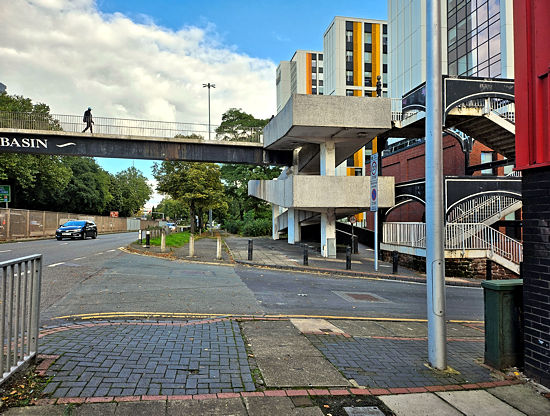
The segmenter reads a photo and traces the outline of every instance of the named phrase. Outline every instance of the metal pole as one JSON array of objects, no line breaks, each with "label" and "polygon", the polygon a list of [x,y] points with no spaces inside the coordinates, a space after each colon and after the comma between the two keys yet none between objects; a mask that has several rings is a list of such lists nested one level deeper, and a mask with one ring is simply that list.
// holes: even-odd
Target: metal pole
[{"label": "metal pole", "polygon": [[378,256],[379,256],[378,252],[378,248],[379,244],[378,245],[379,237],[378,214],[378,210],[377,209],[374,213],[374,231],[375,235],[374,248],[374,270],[377,271],[379,270],[378,263]]},{"label": "metal pole", "polygon": [[210,84],[208,84],[208,138],[210,141],[211,137],[211,122],[210,103]]},{"label": "metal pole", "polygon": [[351,270],[351,253],[352,251],[351,246],[348,246],[346,249],[346,270]]},{"label": "metal pole", "polygon": [[442,152],[442,82],[441,29],[441,0],[427,0],[427,29],[426,33],[427,45],[426,54],[427,58],[426,97],[426,144],[425,148],[426,194],[426,232],[427,309],[428,323],[428,357],[430,365],[435,368],[443,370],[447,368],[445,309],[445,278],[444,233],[443,185]]},{"label": "metal pole", "polygon": [[308,245],[306,244],[304,244],[303,259],[303,265],[308,265]]},{"label": "metal pole", "polygon": [[250,239],[248,241],[248,261],[252,261],[253,259],[253,241],[254,240]]}]

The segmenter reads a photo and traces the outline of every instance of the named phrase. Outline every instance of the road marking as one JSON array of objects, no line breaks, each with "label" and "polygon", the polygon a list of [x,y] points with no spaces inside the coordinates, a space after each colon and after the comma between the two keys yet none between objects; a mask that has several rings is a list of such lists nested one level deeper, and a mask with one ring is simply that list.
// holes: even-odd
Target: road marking
[{"label": "road marking", "polygon": [[11,250],[4,250],[0,251],[0,253],[5,253],[13,251]]},{"label": "road marking", "polygon": [[56,263],[48,265],[47,267],[54,267],[65,264],[65,262],[58,262],[60,263]]},{"label": "road marking", "polygon": [[81,257],[73,259],[73,261],[81,260],[87,258],[85,257]]},{"label": "road marking", "polygon": [[[98,319],[118,317],[167,317],[178,318],[201,317],[209,316],[214,317],[239,318],[251,318],[260,319],[279,318],[283,319],[296,318],[335,319],[370,321],[410,322],[416,322],[425,323],[428,319],[402,318],[368,317],[364,317],[324,315],[288,315],[284,314],[266,315],[230,314],[206,313],[184,313],[162,312],[102,312],[104,313],[86,314],[75,314],[56,317],[52,319],[58,319],[79,318],[84,320],[91,319]],[[447,323],[472,324],[480,324],[484,322],[479,320],[448,320]]]},{"label": "road marking", "polygon": [[117,251],[114,249],[110,249],[112,250],[107,250],[107,252],[113,252]]},{"label": "road marking", "polygon": [[100,253],[96,253],[93,255],[100,255],[105,253],[102,252],[98,252]]}]

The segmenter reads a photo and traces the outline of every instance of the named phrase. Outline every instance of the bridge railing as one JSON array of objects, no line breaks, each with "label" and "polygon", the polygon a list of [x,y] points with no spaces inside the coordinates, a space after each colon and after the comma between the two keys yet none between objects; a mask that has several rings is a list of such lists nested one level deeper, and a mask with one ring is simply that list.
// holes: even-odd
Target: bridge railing
[{"label": "bridge railing", "polygon": [[[93,132],[99,134],[107,134],[121,136],[139,136],[152,137],[179,138],[249,142],[261,143],[263,139],[262,128],[254,127],[241,129],[229,128],[222,128],[216,125],[211,125],[209,130],[208,124],[177,122],[157,121],[102,117],[93,117]],[[83,131],[86,125],[83,121],[83,116],[56,114],[43,114],[0,111],[0,128],[8,128],[38,130],[49,130],[79,133]]]},{"label": "bridge railing", "polygon": [[42,263],[42,254],[29,256],[7,261],[0,263],[2,271],[0,289],[0,341],[2,349],[0,355],[0,385],[20,367],[37,354],[38,344],[40,295],[41,287]]}]

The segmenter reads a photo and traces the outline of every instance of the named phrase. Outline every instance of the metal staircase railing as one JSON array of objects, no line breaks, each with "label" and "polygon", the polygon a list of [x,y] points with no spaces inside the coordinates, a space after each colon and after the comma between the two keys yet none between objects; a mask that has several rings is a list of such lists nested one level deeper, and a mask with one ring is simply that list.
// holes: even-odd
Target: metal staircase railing
[{"label": "metal staircase railing", "polygon": [[[467,259],[469,250],[482,250],[487,252],[487,256],[504,267],[511,268],[507,261],[517,265],[522,261],[522,243],[484,224],[474,223],[447,223],[445,234],[445,250],[460,250]],[[399,223],[385,222],[383,226],[383,240],[384,244],[398,245],[426,249],[426,243],[426,223]]]},{"label": "metal staircase railing", "polygon": [[[497,221],[505,215],[507,215],[511,209],[515,210],[514,206],[521,202],[516,198],[504,195],[484,195],[464,202],[457,205],[447,214],[447,223],[483,223],[489,225]],[[486,222],[497,217],[497,219],[489,223]]]}]

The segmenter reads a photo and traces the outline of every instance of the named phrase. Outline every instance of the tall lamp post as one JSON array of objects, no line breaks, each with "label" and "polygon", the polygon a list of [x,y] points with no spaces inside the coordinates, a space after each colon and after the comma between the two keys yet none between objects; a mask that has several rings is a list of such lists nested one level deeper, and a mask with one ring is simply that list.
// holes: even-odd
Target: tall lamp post
[{"label": "tall lamp post", "polygon": [[210,90],[211,88],[215,88],[215,84],[207,83],[208,84],[203,84],[203,88],[204,87],[208,88],[208,138],[210,141],[211,137],[211,126],[210,107]]}]

